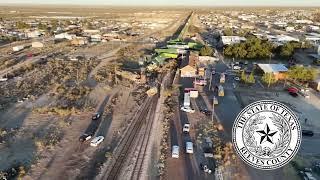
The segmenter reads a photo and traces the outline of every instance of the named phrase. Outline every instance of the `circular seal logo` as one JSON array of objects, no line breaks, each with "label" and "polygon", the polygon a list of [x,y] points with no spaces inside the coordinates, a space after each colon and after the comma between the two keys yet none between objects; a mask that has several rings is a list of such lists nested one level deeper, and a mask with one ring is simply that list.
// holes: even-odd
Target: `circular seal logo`
[{"label": "circular seal logo", "polygon": [[255,168],[265,170],[270,170],[279,168],[290,162],[298,151],[301,141],[301,128],[298,119],[292,110],[283,104],[275,101],[265,100],[261,100],[253,103],[244,108],[237,117],[233,125],[232,134],[232,139],[235,150],[242,160],[249,165]]}]

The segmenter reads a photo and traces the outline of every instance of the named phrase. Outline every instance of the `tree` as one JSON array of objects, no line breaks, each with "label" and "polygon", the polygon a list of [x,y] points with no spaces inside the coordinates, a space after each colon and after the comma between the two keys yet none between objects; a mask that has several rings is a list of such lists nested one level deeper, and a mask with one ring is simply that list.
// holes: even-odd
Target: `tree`
[{"label": "tree", "polygon": [[205,46],[201,48],[200,51],[200,55],[203,56],[213,56],[214,52],[214,49],[208,46]]},{"label": "tree", "polygon": [[30,28],[30,25],[25,23],[26,22],[19,21],[16,23],[16,27],[19,29],[26,29]]},{"label": "tree", "polygon": [[249,36],[246,41],[231,45],[228,45],[224,50],[224,55],[231,57],[242,58],[252,59],[261,58],[261,59],[270,57],[270,55],[274,49],[273,45],[269,42],[265,40],[261,40],[253,36]]},{"label": "tree", "polygon": [[290,43],[288,43],[284,44],[282,47],[281,45],[280,51],[280,55],[283,57],[287,58],[293,55],[294,50],[294,46]]},{"label": "tree", "polygon": [[54,19],[50,21],[51,26],[51,30],[56,30],[59,25],[59,24],[58,20]]},{"label": "tree", "polygon": [[94,29],[93,25],[89,22],[87,22],[85,26],[87,30],[88,29],[90,30]]},{"label": "tree", "polygon": [[69,20],[66,20],[65,23],[65,25],[69,26],[70,25],[73,23]]},{"label": "tree", "polygon": [[313,14],[313,20],[317,22],[320,22],[320,12]]},{"label": "tree", "polygon": [[48,29],[47,25],[40,23],[38,25],[38,29],[43,30],[47,30]]},{"label": "tree", "polygon": [[277,82],[277,80],[276,80],[274,75],[272,74],[274,73],[265,73],[262,77],[262,81],[266,84],[268,84],[268,86]]},{"label": "tree", "polygon": [[224,55],[229,56],[233,56],[233,46],[226,46],[224,49]]},{"label": "tree", "polygon": [[242,71],[241,76],[241,81],[243,82],[247,82],[247,77],[244,71]]},{"label": "tree", "polygon": [[247,79],[247,82],[253,84],[255,83],[255,80],[253,72],[252,71]]},{"label": "tree", "polygon": [[312,81],[316,78],[317,72],[317,70],[313,68],[309,68],[301,66],[291,66],[288,72],[288,78],[289,78],[295,81],[302,81],[300,82]]},{"label": "tree", "polygon": [[302,42],[301,48],[305,49],[313,47],[312,46],[312,45],[310,41],[306,40]]}]

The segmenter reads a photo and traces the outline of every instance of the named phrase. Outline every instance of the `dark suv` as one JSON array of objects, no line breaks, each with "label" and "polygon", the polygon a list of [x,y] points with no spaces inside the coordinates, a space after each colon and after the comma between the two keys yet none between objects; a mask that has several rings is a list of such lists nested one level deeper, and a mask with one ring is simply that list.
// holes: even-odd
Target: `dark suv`
[{"label": "dark suv", "polygon": [[206,115],[207,116],[213,115],[212,114],[212,112],[206,109],[200,109],[200,112]]}]

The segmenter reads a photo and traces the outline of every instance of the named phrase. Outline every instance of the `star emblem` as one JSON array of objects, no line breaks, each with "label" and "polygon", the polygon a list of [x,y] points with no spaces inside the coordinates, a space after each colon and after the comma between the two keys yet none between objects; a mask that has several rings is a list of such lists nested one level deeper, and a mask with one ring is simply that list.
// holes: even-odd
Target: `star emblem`
[{"label": "star emblem", "polygon": [[271,131],[268,125],[267,123],[266,126],[265,125],[264,130],[255,131],[261,136],[260,143],[261,144],[266,141],[267,141],[273,144],[272,137],[274,135],[278,132],[276,131]]}]

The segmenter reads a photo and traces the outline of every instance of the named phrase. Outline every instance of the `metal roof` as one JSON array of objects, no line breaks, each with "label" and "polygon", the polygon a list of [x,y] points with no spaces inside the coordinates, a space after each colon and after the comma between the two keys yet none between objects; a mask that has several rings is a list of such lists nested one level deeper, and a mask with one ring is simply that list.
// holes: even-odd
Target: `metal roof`
[{"label": "metal roof", "polygon": [[273,73],[282,72],[286,72],[288,71],[287,67],[284,66],[284,64],[258,64],[259,67],[266,73]]}]

